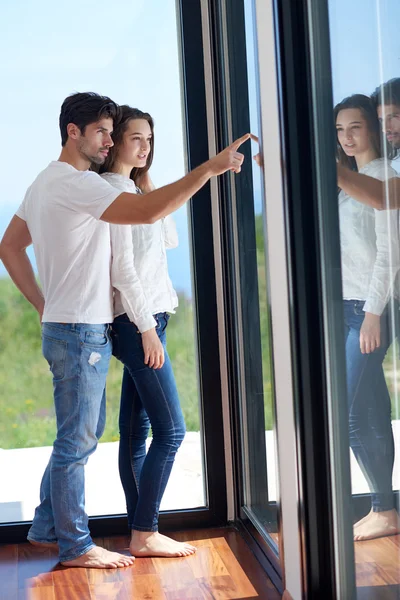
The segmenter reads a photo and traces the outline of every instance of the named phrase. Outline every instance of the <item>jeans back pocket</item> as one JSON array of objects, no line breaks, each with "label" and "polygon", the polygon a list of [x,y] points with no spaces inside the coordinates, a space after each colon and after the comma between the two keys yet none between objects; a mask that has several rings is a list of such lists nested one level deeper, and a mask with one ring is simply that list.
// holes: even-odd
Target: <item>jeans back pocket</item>
[{"label": "jeans back pocket", "polygon": [[97,347],[101,347],[106,346],[109,340],[108,336],[104,331],[104,333],[88,330],[90,331],[85,331],[84,340],[84,344],[90,346]]}]

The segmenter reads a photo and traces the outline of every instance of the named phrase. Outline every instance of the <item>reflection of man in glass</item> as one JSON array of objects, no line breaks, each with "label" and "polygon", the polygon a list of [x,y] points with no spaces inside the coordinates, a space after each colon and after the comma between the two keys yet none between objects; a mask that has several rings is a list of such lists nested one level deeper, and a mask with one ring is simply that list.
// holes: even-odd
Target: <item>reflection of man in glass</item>
[{"label": "reflection of man in glass", "polygon": [[377,88],[371,97],[376,106],[379,120],[382,126],[382,130],[386,137],[392,149],[391,158],[395,159],[392,165],[398,172],[400,169],[400,78],[396,78]]},{"label": "reflection of man in glass", "polygon": [[[338,164],[338,184],[340,188],[352,197],[363,203],[378,209],[387,208],[396,209],[400,208],[400,179],[396,178],[382,182],[375,179],[348,169]],[[400,78],[395,78],[377,88],[372,97],[377,109],[378,116],[382,124],[382,128],[392,149],[392,158],[396,157],[391,166],[400,173],[400,158],[397,158],[400,154]]]}]

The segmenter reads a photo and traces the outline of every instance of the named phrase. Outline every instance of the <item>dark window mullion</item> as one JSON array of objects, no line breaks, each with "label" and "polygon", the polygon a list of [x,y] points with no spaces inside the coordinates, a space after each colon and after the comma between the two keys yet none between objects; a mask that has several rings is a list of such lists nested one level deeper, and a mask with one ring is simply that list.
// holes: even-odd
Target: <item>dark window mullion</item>
[{"label": "dark window mullion", "polygon": [[[210,517],[215,522],[226,523],[227,509],[225,461],[219,349],[216,287],[211,196],[209,183],[196,194],[190,206],[190,213],[192,228],[192,243],[198,339],[198,349],[203,431]],[[189,3],[181,0],[180,5],[182,29],[182,42],[184,66],[186,125],[188,156],[188,168],[193,169],[209,158],[209,146],[207,122],[201,11],[201,0],[194,0]]]},{"label": "dark window mullion", "polygon": [[[203,438],[205,453],[205,473],[209,507],[189,510],[163,512],[160,516],[160,529],[181,529],[225,524],[227,517],[225,466],[221,392],[216,290],[210,188],[208,184],[197,194],[189,209],[192,231],[194,294],[198,347],[201,421],[203,425]],[[207,121],[204,76],[202,28],[200,0],[193,0],[189,3],[184,0],[180,0],[177,7],[180,13],[182,57],[188,156],[188,166],[192,169],[209,158],[208,150]],[[88,519],[91,531],[97,536],[127,533],[127,518],[122,515],[107,515]],[[15,543],[25,541],[30,523],[0,523],[0,542]]]}]

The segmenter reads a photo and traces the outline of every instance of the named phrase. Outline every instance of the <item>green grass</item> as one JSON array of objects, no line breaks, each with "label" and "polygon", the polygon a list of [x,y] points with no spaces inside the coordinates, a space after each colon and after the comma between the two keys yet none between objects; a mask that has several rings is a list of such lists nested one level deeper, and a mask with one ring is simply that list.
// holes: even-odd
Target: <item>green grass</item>
[{"label": "green grass", "polygon": [[[51,376],[46,362],[41,353],[41,341],[39,320],[35,311],[16,289],[9,278],[2,278],[0,284],[0,446],[4,449],[52,445],[55,435],[55,424]],[[199,406],[193,311],[191,301],[180,293],[178,312],[171,317],[168,325],[167,346],[172,363],[188,431],[199,431]],[[273,392],[271,384],[270,337],[269,332],[262,225],[261,217],[256,218],[260,303],[261,334],[263,369],[265,428],[270,430],[273,425]],[[121,364],[112,357],[107,383],[107,423],[102,441],[118,441],[118,423],[119,401],[122,370]]]},{"label": "green grass", "polygon": [[[4,449],[52,445],[55,435],[55,425],[51,376],[41,352],[40,326],[37,314],[8,278],[2,278],[0,284],[0,446]],[[173,366],[188,431],[199,431],[199,413],[193,308],[189,299],[180,293],[178,314],[171,316],[168,327],[168,350]],[[266,430],[272,429],[274,424],[272,373],[269,321],[269,307],[267,291],[262,219],[258,215],[256,223],[257,257],[264,399],[264,420]],[[102,441],[118,441],[118,423],[119,401],[122,367],[113,357],[111,362],[107,383],[107,423]],[[392,400],[393,418],[400,418],[400,402],[395,374],[400,372],[400,362],[393,358],[393,346],[389,351],[384,364],[385,373]]]},{"label": "green grass", "polygon": [[[8,278],[2,278],[0,284],[0,447],[6,449],[52,445],[55,435],[55,423],[52,392],[52,381],[48,366],[41,353],[41,341],[39,320],[35,311],[20,294]],[[199,417],[192,305],[188,299],[180,295],[180,306],[177,314],[171,317],[168,327],[168,350],[174,369],[183,410],[189,431],[199,431]],[[118,419],[120,388],[122,372],[121,365],[113,358],[111,362],[107,385],[107,423],[102,441],[118,441]]]},{"label": "green grass", "polygon": [[257,269],[258,273],[259,303],[260,319],[260,326],[262,357],[263,388],[264,394],[264,416],[265,430],[273,430],[275,417],[274,416],[272,376],[272,363],[271,358],[269,312],[270,311],[267,293],[266,274],[266,260],[264,246],[263,222],[262,215],[257,215],[256,220]]}]

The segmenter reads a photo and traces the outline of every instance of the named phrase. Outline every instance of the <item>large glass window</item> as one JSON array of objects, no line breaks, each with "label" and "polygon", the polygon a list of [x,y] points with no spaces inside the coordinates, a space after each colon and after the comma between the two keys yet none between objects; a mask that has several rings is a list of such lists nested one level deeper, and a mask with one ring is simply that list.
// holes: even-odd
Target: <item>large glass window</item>
[{"label": "large glass window", "polygon": [[[400,45],[398,30],[400,19],[400,4],[395,0],[329,0],[330,32],[334,105],[332,121],[336,131],[336,153],[339,169],[338,208],[342,274],[343,322],[335,324],[338,328],[344,325],[344,358],[346,367],[352,495],[357,593],[360,598],[397,598],[400,582],[398,555],[399,542],[398,491],[400,486],[398,449],[400,437],[399,404],[398,308],[399,291],[399,210],[387,210],[396,199],[387,182],[383,195],[383,210],[376,210],[378,198],[374,196],[374,180],[388,181],[400,173],[400,72],[399,67]],[[371,180],[356,178],[352,188],[350,171],[370,176]]]},{"label": "large glass window", "polygon": [[[175,0],[157,0],[150,4],[118,0],[111,6],[106,3],[69,3],[68,8],[43,0],[37,3],[28,0],[22,4],[7,3],[3,13],[0,44],[3,56],[8,56],[0,68],[3,93],[3,146],[2,157],[4,173],[0,206],[0,237],[22,200],[26,190],[37,174],[59,155],[61,145],[58,127],[58,115],[63,98],[76,91],[95,91],[150,113],[155,119],[155,157],[151,173],[156,186],[164,185],[182,176],[185,171],[185,149],[183,125],[182,83]],[[55,432],[51,377],[41,351],[40,325],[36,313],[16,289],[1,264],[0,269],[0,421],[1,459],[0,522],[31,520],[39,498],[39,483],[50,454]],[[179,234],[179,248],[168,251],[170,276],[179,298],[179,308],[168,324],[168,350],[172,361],[188,432],[178,456],[161,508],[175,509],[205,506],[201,443],[194,305],[187,208],[183,207],[174,216]],[[107,425],[99,447],[87,466],[87,511],[91,516],[125,513],[125,502],[117,468],[119,402],[122,366],[112,358],[107,385]]]},{"label": "large glass window", "polygon": [[[279,549],[277,514],[277,502],[279,498],[279,484],[276,471],[277,458],[276,454],[274,394],[270,303],[269,292],[266,225],[265,202],[265,193],[262,176],[261,163],[252,160],[252,173],[257,272],[258,294],[259,329],[261,346],[262,380],[262,393],[251,400],[264,404],[256,409],[257,417],[263,417],[264,425],[264,434],[247,458],[253,462],[248,466],[246,486],[248,494],[246,504],[257,524],[268,538],[277,554]],[[258,73],[255,3],[248,1],[245,5],[245,20],[250,129],[256,135],[261,137]],[[254,435],[254,431],[248,429],[244,445],[248,448]],[[255,142],[252,146],[252,154],[256,155],[260,150],[259,145]],[[249,410],[253,414],[253,409],[249,407],[242,413],[245,420]],[[252,425],[258,427],[255,421]],[[257,424],[261,428],[261,421]]]},{"label": "large glass window", "polygon": [[[270,258],[267,254],[266,215],[266,197],[261,164],[251,159],[259,152],[259,145],[255,142],[243,146],[246,158],[240,177],[235,178],[235,189],[232,195],[232,214],[233,244],[232,267],[235,286],[235,314],[231,316],[237,331],[235,341],[237,354],[238,386],[237,395],[240,437],[240,463],[241,471],[240,516],[243,523],[260,542],[276,566],[279,554],[279,535],[278,516],[279,488],[276,472],[277,457],[276,452],[272,339],[270,323],[271,317],[269,287],[269,264]],[[234,9],[231,3],[222,3],[226,11],[226,40],[228,51],[225,59],[229,61],[229,90],[231,107],[222,118],[230,122],[236,137],[249,129],[261,137],[259,78],[257,50],[255,2],[249,0]]]}]

